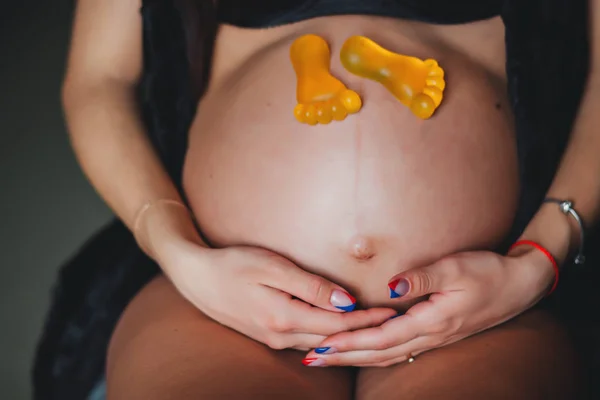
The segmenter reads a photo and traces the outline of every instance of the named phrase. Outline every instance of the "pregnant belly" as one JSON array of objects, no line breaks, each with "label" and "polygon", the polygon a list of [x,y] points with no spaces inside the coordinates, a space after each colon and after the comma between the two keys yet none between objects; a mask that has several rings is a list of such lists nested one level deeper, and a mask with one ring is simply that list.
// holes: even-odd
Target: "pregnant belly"
[{"label": "pregnant belly", "polygon": [[[386,283],[395,274],[461,250],[494,248],[510,228],[517,202],[518,172],[512,122],[502,82],[464,59],[445,53],[425,55],[438,59],[446,71],[447,85],[444,102],[431,120],[419,120],[378,83],[360,79],[347,73],[333,56],[332,72],[362,96],[363,110],[339,122],[314,126],[299,124],[292,114],[295,104],[295,76],[287,56],[289,41],[263,52],[212,86],[202,102],[192,128],[184,172],[184,187],[203,234],[213,246],[249,245],[264,247],[287,257],[301,267],[342,285],[357,297],[359,306],[390,305]],[[338,50],[333,42],[332,53]]]}]

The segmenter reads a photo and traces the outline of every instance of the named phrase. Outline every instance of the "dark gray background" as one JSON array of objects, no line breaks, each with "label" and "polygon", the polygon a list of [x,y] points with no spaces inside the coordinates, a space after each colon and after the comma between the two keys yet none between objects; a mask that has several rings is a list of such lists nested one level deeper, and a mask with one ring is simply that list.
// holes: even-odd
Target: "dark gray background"
[{"label": "dark gray background", "polygon": [[9,5],[2,4],[0,13],[0,269],[0,398],[10,400],[28,399],[31,395],[30,372],[33,353],[49,303],[50,292],[59,266],[96,230],[110,218],[111,213],[97,196],[80,171],[70,148],[64,126],[59,97],[71,25],[73,0],[54,0],[50,1],[11,1]]}]

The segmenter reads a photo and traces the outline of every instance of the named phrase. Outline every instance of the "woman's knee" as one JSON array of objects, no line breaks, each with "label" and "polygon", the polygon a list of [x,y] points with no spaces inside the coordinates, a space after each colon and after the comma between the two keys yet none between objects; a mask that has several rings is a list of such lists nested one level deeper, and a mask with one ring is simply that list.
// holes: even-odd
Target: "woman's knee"
[{"label": "woman's knee", "polygon": [[183,299],[179,300],[167,280],[162,276],[150,282],[131,302],[121,317],[112,336],[107,357],[107,391],[109,399],[159,398],[164,395],[168,399],[176,386],[183,387],[187,385],[185,380],[191,378],[181,373],[189,368],[189,360],[182,351],[182,346],[178,346],[180,328],[178,325],[185,320],[180,317],[187,312]]},{"label": "woman's knee", "polygon": [[275,351],[211,320],[182,298],[165,278],[158,278],[141,291],[128,307],[115,330],[110,346],[107,367],[107,390],[109,399],[159,399],[172,398],[183,399],[192,398],[229,399],[233,398],[346,399],[351,398],[352,379],[348,370],[313,371],[301,366],[302,353],[294,351]]},{"label": "woman's knee", "polygon": [[573,400],[579,398],[578,361],[569,338],[564,329],[547,313],[540,311],[531,311],[501,326],[439,349],[418,356],[415,362],[382,369],[367,369],[360,372],[357,386],[359,399],[429,398],[462,399],[466,398],[544,400],[549,399]]}]

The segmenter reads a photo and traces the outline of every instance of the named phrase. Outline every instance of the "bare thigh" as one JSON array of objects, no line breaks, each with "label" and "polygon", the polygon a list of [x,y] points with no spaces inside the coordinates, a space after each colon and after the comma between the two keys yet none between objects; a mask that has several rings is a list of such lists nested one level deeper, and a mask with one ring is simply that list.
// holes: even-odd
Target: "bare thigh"
[{"label": "bare thigh", "polygon": [[159,399],[305,399],[352,399],[355,376],[351,369],[338,368],[334,369],[306,368],[301,363],[304,353],[291,350],[285,351],[276,351],[217,323],[203,314],[180,296],[170,282],[162,276],[147,285],[130,304],[121,319],[113,335],[109,350],[107,368],[107,381],[108,399],[146,400]]},{"label": "bare thigh", "polygon": [[581,388],[577,378],[580,374],[579,365],[569,338],[564,329],[546,312],[535,309],[501,326],[448,346],[421,355],[411,364],[406,363],[386,368],[365,368],[360,371],[357,380],[357,400],[375,399],[379,400],[394,399],[425,399],[430,400],[477,399],[570,400],[581,398],[581,394],[576,391]]}]

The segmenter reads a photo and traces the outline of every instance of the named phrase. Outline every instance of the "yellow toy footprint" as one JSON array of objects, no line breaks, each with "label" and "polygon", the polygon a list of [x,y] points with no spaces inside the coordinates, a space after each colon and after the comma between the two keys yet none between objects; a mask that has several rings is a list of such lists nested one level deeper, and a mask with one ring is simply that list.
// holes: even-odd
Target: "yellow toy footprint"
[{"label": "yellow toy footprint", "polygon": [[384,85],[398,100],[407,106],[418,117],[424,119],[430,118],[442,101],[445,87],[444,72],[435,60],[431,59],[423,60],[413,57],[398,54],[385,49],[366,37],[360,36],[351,36],[344,44],[340,54],[341,62],[348,71],[356,75],[377,81]]},{"label": "yellow toy footprint", "polygon": [[359,112],[362,105],[361,99],[357,93],[349,89],[340,81],[330,74],[330,50],[325,40],[315,34],[309,34],[300,37],[293,42],[290,51],[290,58],[297,77],[297,105],[294,110],[294,115],[299,122],[314,125],[318,123],[327,124],[333,120],[344,120],[348,114]]}]

